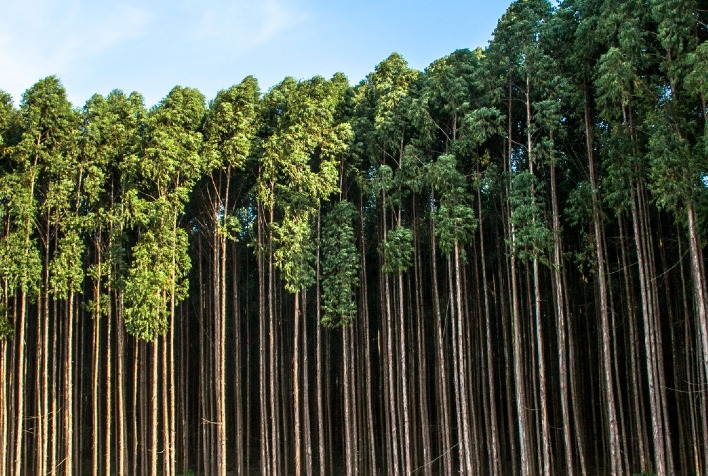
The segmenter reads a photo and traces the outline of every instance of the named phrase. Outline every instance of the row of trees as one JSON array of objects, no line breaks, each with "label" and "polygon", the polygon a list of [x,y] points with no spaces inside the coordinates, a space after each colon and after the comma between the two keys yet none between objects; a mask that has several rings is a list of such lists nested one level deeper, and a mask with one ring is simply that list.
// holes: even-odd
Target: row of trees
[{"label": "row of trees", "polygon": [[199,91],[178,86],[149,111],[138,93],[92,97],[81,110],[72,108],[57,77],[44,78],[26,91],[17,109],[7,94],[0,95],[0,474],[181,474],[185,473],[352,474],[583,474],[610,473],[705,474],[708,466],[708,330],[705,259],[708,207],[708,13],[697,0],[565,0],[555,7],[545,0],[516,0],[501,19],[487,49],[456,51],[419,72],[394,53],[354,88],[343,75],[298,81],[288,77],[263,95],[251,76],[207,102]]}]

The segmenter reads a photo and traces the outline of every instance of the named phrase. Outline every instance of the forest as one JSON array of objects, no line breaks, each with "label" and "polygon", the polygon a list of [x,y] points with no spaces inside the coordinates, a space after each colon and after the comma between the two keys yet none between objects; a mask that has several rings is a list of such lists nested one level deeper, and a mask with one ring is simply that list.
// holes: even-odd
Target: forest
[{"label": "forest", "polygon": [[486,48],[460,49],[417,71],[394,52],[355,86],[343,74],[299,80],[289,77],[263,93],[250,75],[208,101],[197,89],[177,86],[149,110],[138,92],[94,95],[81,108],[71,104],[59,78],[38,79],[17,104],[0,90],[0,474],[184,475],[267,474],[488,474],[493,475],[708,474],[708,289],[705,253],[708,236],[708,7],[701,0],[515,0],[501,18]]}]

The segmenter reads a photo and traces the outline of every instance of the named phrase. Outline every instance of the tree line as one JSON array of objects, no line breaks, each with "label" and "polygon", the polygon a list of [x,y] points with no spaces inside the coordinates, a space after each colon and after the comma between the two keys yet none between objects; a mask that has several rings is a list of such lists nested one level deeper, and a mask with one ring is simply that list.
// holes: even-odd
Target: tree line
[{"label": "tree line", "polygon": [[302,80],[287,78],[263,94],[251,76],[208,101],[195,89],[178,86],[150,110],[139,93],[92,96],[81,109],[72,106],[59,79],[50,75],[28,89],[16,108],[6,92],[0,97],[0,474],[285,474],[659,474],[705,474],[708,469],[708,302],[704,252],[708,235],[708,11],[699,0],[564,0],[555,6],[546,0],[515,0],[500,20],[487,48],[456,51],[418,72],[394,52],[354,87],[343,74]]}]

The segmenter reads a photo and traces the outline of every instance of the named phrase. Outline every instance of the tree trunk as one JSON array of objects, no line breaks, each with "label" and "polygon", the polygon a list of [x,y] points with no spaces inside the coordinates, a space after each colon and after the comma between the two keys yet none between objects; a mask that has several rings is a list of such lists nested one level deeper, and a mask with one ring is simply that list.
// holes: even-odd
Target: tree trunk
[{"label": "tree trunk", "polygon": [[64,469],[66,474],[73,474],[74,468],[73,462],[74,454],[74,411],[73,392],[75,383],[73,380],[73,352],[74,328],[73,324],[74,304],[74,293],[70,290],[67,301],[67,319],[66,328],[65,351],[64,386],[65,398],[64,403],[65,407],[64,412],[64,436],[66,448]]},{"label": "tree trunk", "polygon": [[96,310],[93,321],[92,346],[92,392],[91,390],[92,406],[92,475],[97,476],[100,472],[101,446],[101,438],[99,438],[101,414],[99,404],[99,399],[100,389],[99,385],[100,361],[100,330],[99,326],[100,320],[100,305],[98,299],[98,289],[94,295]]},{"label": "tree trunk", "polygon": [[258,275],[259,297],[258,303],[259,307],[258,313],[259,317],[259,383],[260,405],[260,435],[261,439],[260,443],[261,471],[262,474],[272,474],[270,464],[271,460],[269,446],[269,414],[267,377],[268,361],[266,347],[266,331],[267,317],[265,307],[266,307],[265,280],[265,266],[263,256],[265,249],[264,237],[263,210],[260,206],[258,217]]},{"label": "tree trunk", "polygon": [[125,402],[125,362],[124,358],[125,352],[125,343],[124,345],[125,332],[123,324],[123,298],[121,290],[117,290],[117,296],[116,335],[117,369],[116,374],[117,396],[117,430],[116,428],[117,446],[116,458],[117,462],[117,474],[126,474],[127,462],[126,447],[127,449],[127,432]]},{"label": "tree trunk", "polygon": [[[0,384],[0,474],[8,474],[9,470],[7,462],[8,448],[10,444],[8,430],[8,419],[9,409],[8,394],[7,390],[9,385],[9,376],[7,371],[8,363],[8,342],[5,338],[0,341],[0,377],[2,384]],[[3,294],[4,308],[7,309],[7,293]],[[5,284],[5,290],[8,288]]]},{"label": "tree trunk", "polygon": [[300,403],[299,399],[300,381],[299,361],[300,361],[299,349],[300,343],[300,313],[299,292],[294,293],[294,321],[293,352],[292,367],[293,365],[293,395],[294,403],[293,407],[294,413],[294,418],[295,472],[296,476],[300,475],[302,470],[301,449],[301,442]]},{"label": "tree trunk", "polygon": [[402,272],[400,270],[398,273],[398,325],[399,335],[398,342],[399,346],[400,368],[399,374],[401,379],[402,393],[403,435],[403,450],[404,474],[408,474],[412,471],[411,450],[410,417],[408,379],[406,337],[404,317],[404,306],[403,297],[404,293]]},{"label": "tree trunk", "polygon": [[324,425],[323,392],[323,356],[321,314],[321,290],[320,286],[321,272],[320,264],[321,238],[321,210],[318,210],[317,227],[317,243],[316,266],[316,386],[317,416],[318,453],[319,476],[324,476],[326,472]]},{"label": "tree trunk", "polygon": [[150,423],[151,427],[150,434],[150,466],[152,475],[158,474],[158,463],[160,451],[158,445],[158,438],[159,408],[158,401],[159,397],[158,386],[159,382],[158,378],[159,356],[159,339],[156,338],[151,344],[152,353],[152,357],[150,362],[151,366],[151,372],[150,415]]},{"label": "tree trunk", "polygon": [[[246,464],[247,458],[246,454],[247,448],[244,444],[247,432],[244,427],[244,393],[248,393],[248,386],[243,384],[244,380],[242,375],[244,371],[244,366],[242,362],[242,349],[249,346],[244,344],[244,338],[242,334],[241,321],[239,273],[238,244],[235,240],[232,247],[232,302],[234,321],[234,383],[235,407],[234,420],[234,424],[236,428],[236,440],[235,444],[236,458],[236,474],[240,476],[246,474]],[[246,411],[246,415],[250,415],[250,411]],[[250,368],[247,363],[245,369]],[[246,337],[250,334],[246,331]],[[245,381],[250,383],[247,377]],[[223,272],[226,273],[225,267]]]},{"label": "tree trunk", "polygon": [[214,386],[216,414],[215,428],[216,432],[215,451],[216,459],[215,463],[217,474],[222,476],[226,474],[226,418],[225,401],[226,397],[224,357],[225,341],[225,334],[224,330],[226,313],[225,312],[225,239],[217,228],[213,237],[213,274],[214,278],[213,287],[214,324],[213,335]]},{"label": "tree trunk", "polygon": [[638,265],[644,329],[644,341],[647,358],[646,367],[653,435],[655,472],[660,476],[667,474],[666,453],[664,442],[664,424],[661,408],[662,392],[659,387],[659,357],[660,349],[658,345],[658,330],[656,326],[655,306],[657,297],[654,292],[655,287],[651,284],[656,278],[650,267],[650,249],[648,249],[647,236],[650,232],[646,216],[643,210],[641,185],[632,186],[631,194],[632,198],[631,210]]},{"label": "tree trunk", "polygon": [[111,307],[110,298],[110,285],[107,290],[107,294],[108,298],[107,303],[108,307],[106,311],[106,345],[105,384],[105,436],[104,449],[105,453],[104,466],[104,474],[110,474],[113,470],[113,422],[114,414],[113,395],[114,391],[113,386],[113,311]]},{"label": "tree trunk", "polygon": [[460,392],[458,404],[461,408],[462,425],[461,427],[464,452],[464,465],[461,464],[463,471],[469,473],[473,472],[472,457],[472,448],[470,424],[470,407],[468,399],[468,390],[466,360],[465,356],[468,343],[465,337],[465,313],[462,306],[462,294],[463,290],[461,282],[460,257],[459,243],[455,239],[454,248],[455,300],[457,323],[456,329],[457,331],[458,353],[459,365],[458,363]]},{"label": "tree trunk", "polygon": [[374,407],[372,399],[372,383],[370,337],[369,329],[370,327],[369,319],[368,288],[366,258],[366,252],[364,226],[363,199],[360,193],[359,209],[360,229],[360,243],[361,267],[360,277],[361,285],[361,313],[360,317],[364,331],[364,343],[366,387],[367,423],[370,454],[370,471],[374,473],[378,472],[376,453],[376,448],[377,438],[375,437],[374,416]]},{"label": "tree trunk", "polygon": [[564,450],[567,475],[575,474],[573,460],[573,443],[571,433],[571,421],[569,401],[569,385],[567,355],[568,351],[566,342],[568,338],[566,322],[566,311],[564,282],[562,277],[563,261],[563,247],[561,239],[560,216],[557,193],[556,172],[555,162],[551,167],[551,196],[553,223],[553,248],[552,275],[555,301],[559,372],[559,380],[561,409],[563,426]]},{"label": "tree trunk", "polygon": [[422,470],[426,476],[430,476],[432,472],[433,455],[431,445],[428,388],[427,355],[425,337],[426,333],[425,316],[423,301],[424,292],[423,288],[422,251],[420,243],[420,231],[416,205],[417,201],[414,196],[413,202],[414,242],[415,265],[414,272],[415,302],[415,326],[416,332],[415,347],[417,356],[416,360],[418,381],[417,392],[418,390],[421,437],[422,461]]},{"label": "tree trunk", "polygon": [[[391,452],[390,471],[396,476],[400,475],[400,462],[398,452],[399,441],[396,404],[396,375],[394,369],[394,348],[393,339],[395,330],[392,317],[391,302],[390,280],[388,275],[381,270],[380,275],[383,282],[384,293],[383,297],[384,312],[386,328],[386,361],[389,407],[390,430]],[[383,242],[386,242],[387,237],[386,202],[386,196],[384,192],[382,209],[383,211]]]},{"label": "tree trunk", "polygon": [[17,346],[16,374],[17,384],[17,390],[15,400],[16,404],[15,448],[14,455],[15,459],[14,464],[14,474],[18,475],[22,473],[22,456],[24,428],[24,413],[25,391],[24,387],[25,367],[25,323],[27,312],[27,298],[25,290],[21,290],[20,295],[21,310],[16,324]]},{"label": "tree trunk", "polygon": [[312,476],[313,472],[313,461],[310,416],[309,389],[309,366],[307,338],[307,299],[306,290],[302,289],[301,298],[302,303],[301,307],[302,321],[302,343],[303,401],[303,418],[304,436],[305,468],[307,476]]},{"label": "tree trunk", "polygon": [[708,298],[706,291],[705,272],[704,273],[702,251],[699,240],[693,204],[689,202],[687,205],[687,212],[689,239],[689,249],[694,296],[698,329],[701,346],[701,353],[704,375],[708,375],[708,314],[706,301]]},{"label": "tree trunk", "polygon": [[599,187],[594,159],[590,118],[588,91],[586,86],[585,91],[585,103],[584,107],[586,136],[586,146],[592,194],[592,215],[595,251],[597,263],[597,279],[599,287],[600,325],[602,348],[602,360],[604,376],[604,395],[610,447],[610,469],[613,474],[621,474],[623,470],[618,426],[614,384],[612,372],[611,333],[609,325],[609,306],[605,275],[606,269],[603,242],[603,234],[601,214],[601,203],[599,193]]}]

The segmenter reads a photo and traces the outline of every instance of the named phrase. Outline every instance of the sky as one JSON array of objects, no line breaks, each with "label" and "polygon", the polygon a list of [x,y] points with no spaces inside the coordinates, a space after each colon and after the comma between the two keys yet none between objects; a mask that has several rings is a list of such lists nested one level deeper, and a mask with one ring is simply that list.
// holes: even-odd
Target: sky
[{"label": "sky", "polygon": [[303,80],[318,75],[328,77],[342,71],[355,85],[394,51],[402,54],[411,67],[422,70],[433,61],[462,48],[486,47],[499,19],[512,0],[258,0],[4,0],[0,10],[0,89],[10,93],[16,106],[20,103],[23,92],[44,76],[55,75],[60,78],[73,105],[80,107],[95,93],[105,95],[115,89],[143,94],[147,107],[155,105],[176,85],[197,88],[209,99],[249,75],[255,76],[264,92],[288,76]]}]

